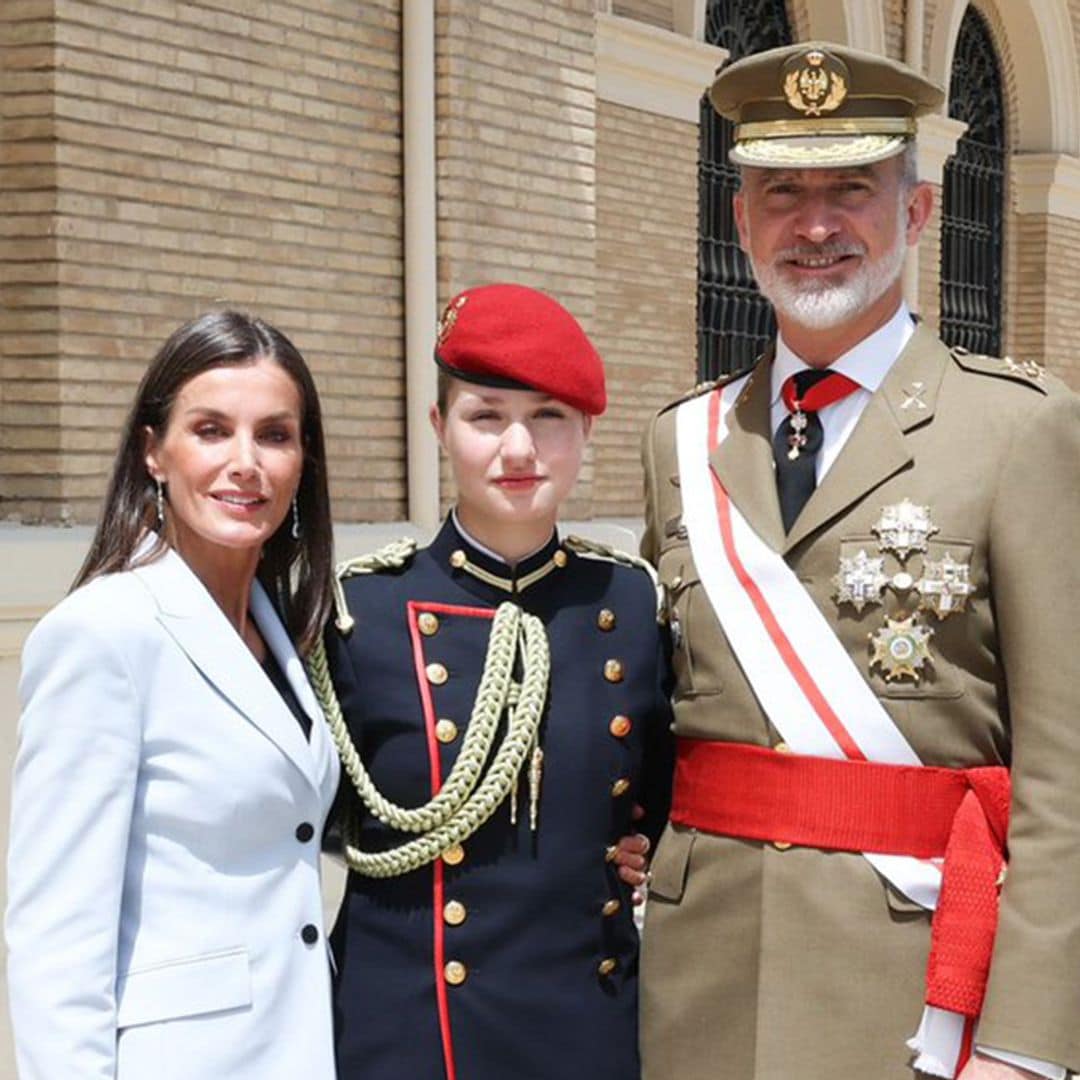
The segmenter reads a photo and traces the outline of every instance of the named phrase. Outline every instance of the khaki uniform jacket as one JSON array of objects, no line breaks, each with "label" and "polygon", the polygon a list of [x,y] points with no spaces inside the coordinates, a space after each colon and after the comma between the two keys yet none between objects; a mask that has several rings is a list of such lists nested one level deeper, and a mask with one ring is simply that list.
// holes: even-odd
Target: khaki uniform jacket
[{"label": "khaki uniform jacket", "polygon": [[[1009,869],[979,1042],[1080,1069],[1080,680],[1076,671],[1080,603],[1080,398],[1034,368],[1031,375],[1010,361],[949,352],[929,330],[919,327],[787,537],[778,507],[769,427],[770,357],[761,362],[730,413],[731,432],[711,462],[733,501],[764,540],[785,556],[923,763],[941,766],[1011,765],[1013,789]],[[824,1077],[896,1080],[915,1076],[906,1044],[922,1014],[929,916],[886,884],[861,855],[761,844],[668,826],[656,853],[644,938],[642,990],[644,1080],[813,1080]],[[656,416],[646,436],[647,525],[642,550],[658,566],[676,628],[675,730],[684,737],[776,746],[779,737],[760,709],[703,591],[682,524],[673,407]],[[918,594],[893,589],[860,612],[836,601],[834,579],[842,555],[879,554],[873,528],[884,507],[906,499],[928,507],[936,531],[926,553],[885,554],[887,576],[906,570],[918,581],[925,558],[967,560],[975,589],[964,610],[940,620],[929,615],[932,663],[922,679],[886,682],[871,661],[869,636],[918,601]]]}]

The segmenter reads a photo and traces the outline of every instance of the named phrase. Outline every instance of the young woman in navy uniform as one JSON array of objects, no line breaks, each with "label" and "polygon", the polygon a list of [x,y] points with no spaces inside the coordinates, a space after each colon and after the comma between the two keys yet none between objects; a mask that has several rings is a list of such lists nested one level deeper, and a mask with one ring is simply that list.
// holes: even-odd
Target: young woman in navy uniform
[{"label": "young woman in navy uniform", "polygon": [[[555,517],[576,481],[594,417],[606,406],[602,362],[573,316],[545,294],[516,285],[493,285],[464,291],[445,309],[436,350],[441,389],[431,419],[454,473],[459,501],[430,546],[417,552],[402,544],[342,566],[338,616],[325,641],[340,711],[318,677],[343,759],[344,836],[351,874],[332,941],[338,968],[335,994],[338,1067],[341,1080],[505,1080],[631,1080],[637,1076],[637,937],[630,894],[614,863],[618,840],[639,827],[654,835],[666,817],[671,763],[665,656],[653,579],[637,559],[558,535]],[[642,823],[632,822],[635,803],[646,809]]]}]

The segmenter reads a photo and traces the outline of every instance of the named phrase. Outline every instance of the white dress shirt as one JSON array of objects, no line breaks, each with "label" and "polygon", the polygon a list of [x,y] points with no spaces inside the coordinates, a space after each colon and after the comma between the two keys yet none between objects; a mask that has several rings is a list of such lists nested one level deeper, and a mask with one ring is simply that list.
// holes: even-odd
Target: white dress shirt
[{"label": "white dress shirt", "polygon": [[[820,484],[853,431],[872,394],[878,389],[914,332],[914,321],[906,304],[901,302],[896,312],[886,324],[845,353],[830,366],[830,370],[838,372],[858,383],[860,388],[838,401],[819,410],[817,414],[822,425],[823,442],[816,461],[816,482]],[[782,385],[791,376],[810,367],[792,351],[779,334],[771,376],[771,429],[774,435],[789,414],[781,396]],[[976,1049],[987,1055],[1054,1080],[1065,1080],[1066,1070],[1060,1066],[1022,1055],[978,1045]]]},{"label": "white dress shirt", "polygon": [[[855,427],[872,394],[877,390],[914,332],[914,322],[907,306],[902,301],[895,314],[887,323],[843,355],[830,366],[830,370],[841,373],[860,385],[860,389],[817,412],[823,428],[823,442],[816,461],[816,479],[819,484],[830,468]],[[774,434],[789,414],[781,396],[782,386],[789,377],[810,367],[795,354],[780,335],[778,339],[771,377],[771,429]]]}]

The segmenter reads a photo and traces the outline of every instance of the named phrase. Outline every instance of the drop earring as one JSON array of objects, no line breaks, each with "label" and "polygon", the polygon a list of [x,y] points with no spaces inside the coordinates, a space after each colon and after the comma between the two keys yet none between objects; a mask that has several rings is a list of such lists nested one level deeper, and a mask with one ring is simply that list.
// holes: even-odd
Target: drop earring
[{"label": "drop earring", "polygon": [[157,523],[159,530],[163,529],[165,524],[165,503],[163,482],[159,479],[155,479],[156,489],[156,511]]},{"label": "drop earring", "polygon": [[291,536],[294,541],[300,540],[301,535],[300,517],[298,505],[298,497],[294,496],[292,504],[292,515]]}]

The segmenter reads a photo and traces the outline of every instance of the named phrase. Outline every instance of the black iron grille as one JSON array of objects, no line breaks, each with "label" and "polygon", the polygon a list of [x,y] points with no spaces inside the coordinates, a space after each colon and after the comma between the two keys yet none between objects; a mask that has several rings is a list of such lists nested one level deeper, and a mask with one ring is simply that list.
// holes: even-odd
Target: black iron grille
[{"label": "black iron grille", "polygon": [[955,51],[950,82],[949,115],[970,125],[944,170],[942,201],[940,334],[945,342],[976,352],[1000,355],[1002,344],[1002,244],[1006,150],[1004,102],[1000,69],[988,26],[977,10],[969,5],[963,17]]},{"label": "black iron grille", "polygon": [[[698,318],[698,377],[705,380],[749,366],[776,332],[772,308],[756,289],[748,261],[739,247],[731,200],[738,187],[738,169],[728,163],[727,155],[733,140],[733,124],[717,115],[705,95],[701,104],[699,171]],[[709,0],[706,11],[705,41],[728,49],[730,61],[791,42],[790,27],[783,0]]]}]

